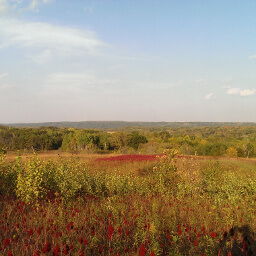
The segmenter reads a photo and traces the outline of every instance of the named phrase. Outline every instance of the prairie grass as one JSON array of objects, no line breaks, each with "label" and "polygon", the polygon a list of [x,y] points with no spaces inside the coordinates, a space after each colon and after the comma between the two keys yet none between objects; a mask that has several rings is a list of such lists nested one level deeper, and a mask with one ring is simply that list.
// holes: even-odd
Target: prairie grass
[{"label": "prairie grass", "polygon": [[95,161],[100,156],[58,156],[50,157],[34,156],[23,159],[10,160],[0,159],[0,255],[152,255],[255,255],[256,247],[255,239],[256,221],[256,170],[254,161],[242,161],[234,159],[206,159],[195,157],[183,158],[170,151],[151,161],[136,161],[136,157],[131,161],[114,160],[106,161]]}]

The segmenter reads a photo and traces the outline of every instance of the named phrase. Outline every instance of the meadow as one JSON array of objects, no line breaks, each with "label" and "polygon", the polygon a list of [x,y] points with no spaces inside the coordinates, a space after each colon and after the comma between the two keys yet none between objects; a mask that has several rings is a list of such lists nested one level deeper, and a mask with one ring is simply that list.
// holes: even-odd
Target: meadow
[{"label": "meadow", "polygon": [[165,150],[161,155],[96,155],[56,153],[20,156],[0,155],[0,255],[140,255],[255,255],[256,249],[256,173],[256,159],[184,156],[173,150]]}]

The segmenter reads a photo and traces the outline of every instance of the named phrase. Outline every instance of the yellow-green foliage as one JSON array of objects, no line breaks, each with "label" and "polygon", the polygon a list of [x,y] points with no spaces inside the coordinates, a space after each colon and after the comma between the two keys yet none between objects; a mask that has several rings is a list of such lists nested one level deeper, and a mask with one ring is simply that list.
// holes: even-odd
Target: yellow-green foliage
[{"label": "yellow-green foliage", "polygon": [[[3,156],[0,160],[0,186],[2,194],[11,195],[15,192],[19,200],[8,201],[7,197],[0,195],[0,229],[0,238],[1,246],[6,238],[11,238],[11,244],[4,247],[0,253],[6,255],[11,247],[13,255],[33,255],[39,247],[40,254],[47,239],[51,244],[51,256],[56,245],[60,247],[60,255],[64,254],[64,245],[74,246],[68,255],[79,255],[82,250],[87,255],[98,255],[101,249],[102,255],[144,255],[142,251],[146,250],[145,256],[151,255],[226,255],[234,249],[235,243],[239,248],[243,248],[244,237],[250,240],[252,250],[256,250],[255,242],[255,236],[250,230],[256,230],[256,193],[255,170],[249,168],[246,174],[238,168],[234,168],[233,162],[228,162],[225,168],[222,161],[203,161],[196,158],[176,158],[176,152],[168,151],[163,154],[155,165],[141,165],[144,170],[136,171],[127,170],[123,173],[118,170],[93,170],[93,165],[73,158],[68,160],[50,161],[42,161],[36,156],[25,161],[19,158],[10,163],[6,163]],[[232,227],[236,235],[232,236]],[[109,228],[113,232],[109,236]],[[225,230],[229,232],[224,236]]]},{"label": "yellow-green foliage", "polygon": [[17,196],[26,202],[31,202],[44,197],[46,191],[45,190],[43,186],[43,182],[45,174],[46,174],[44,166],[39,159],[35,157],[26,162],[26,163],[23,169],[19,170],[17,178],[17,188],[16,190]]}]

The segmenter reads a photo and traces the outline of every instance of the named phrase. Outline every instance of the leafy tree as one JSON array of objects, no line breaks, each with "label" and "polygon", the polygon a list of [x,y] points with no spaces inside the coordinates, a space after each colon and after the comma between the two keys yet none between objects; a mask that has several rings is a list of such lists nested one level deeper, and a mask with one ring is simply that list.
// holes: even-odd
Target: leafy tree
[{"label": "leafy tree", "polygon": [[140,144],[143,144],[148,142],[147,138],[143,135],[141,135],[137,132],[133,132],[129,137],[129,139],[128,146],[129,146],[137,150]]}]

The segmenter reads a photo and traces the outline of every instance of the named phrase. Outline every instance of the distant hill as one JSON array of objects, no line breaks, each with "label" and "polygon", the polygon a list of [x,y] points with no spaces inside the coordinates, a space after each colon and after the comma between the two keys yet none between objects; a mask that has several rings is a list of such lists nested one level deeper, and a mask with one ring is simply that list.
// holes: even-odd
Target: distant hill
[{"label": "distant hill", "polygon": [[79,122],[55,122],[33,123],[23,123],[3,124],[1,125],[16,127],[48,127],[52,126],[57,127],[75,128],[96,129],[102,129],[106,130],[111,129],[119,129],[127,127],[139,127],[156,128],[160,127],[164,128],[171,127],[191,127],[222,126],[256,126],[256,122],[139,122],[117,121],[83,121]]}]

